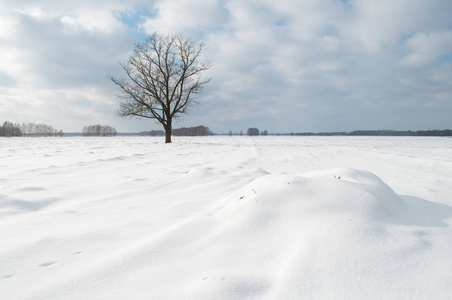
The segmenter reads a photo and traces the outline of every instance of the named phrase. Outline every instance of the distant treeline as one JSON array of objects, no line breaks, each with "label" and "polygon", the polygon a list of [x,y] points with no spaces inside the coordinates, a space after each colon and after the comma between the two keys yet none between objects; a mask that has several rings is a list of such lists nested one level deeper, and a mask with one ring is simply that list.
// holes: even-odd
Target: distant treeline
[{"label": "distant treeline", "polygon": [[24,123],[21,125],[17,123],[15,124],[6,120],[0,128],[0,136],[9,137],[31,136],[35,137],[42,136],[46,137],[53,136],[63,136],[64,134],[62,130],[58,130],[54,128],[50,125],[42,124],[28,123]]},{"label": "distant treeline", "polygon": [[[172,130],[172,135],[177,136],[204,136],[213,135],[213,132],[210,131],[208,127],[204,126],[198,126],[196,127],[180,128]],[[154,130],[150,131],[140,132],[140,135],[155,136],[164,136],[165,132],[162,130]]]},{"label": "distant treeline", "polygon": [[310,132],[304,133],[295,133],[290,135],[305,136],[452,136],[452,130],[448,129],[444,130],[437,130],[415,131],[407,131],[385,130],[361,130],[349,132],[326,132],[314,133]]},{"label": "distant treeline", "polygon": [[110,126],[106,125],[101,125],[97,124],[97,125],[84,126],[83,130],[82,131],[83,136],[115,136],[118,134],[117,133],[116,129]]},{"label": "distant treeline", "polygon": [[202,126],[196,126],[198,127],[181,128],[172,130],[172,135],[177,136],[204,136],[213,135],[213,134],[209,129],[208,127]]}]

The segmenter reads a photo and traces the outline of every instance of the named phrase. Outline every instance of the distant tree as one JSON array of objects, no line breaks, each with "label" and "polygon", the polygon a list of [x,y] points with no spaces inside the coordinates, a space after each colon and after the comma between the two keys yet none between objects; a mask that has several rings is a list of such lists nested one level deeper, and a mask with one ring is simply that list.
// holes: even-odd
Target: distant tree
[{"label": "distant tree", "polygon": [[249,128],[247,132],[247,135],[252,136],[258,136],[260,132],[259,131],[257,128]]},{"label": "distant tree", "polygon": [[268,131],[266,130],[264,130],[261,134],[261,135],[266,136],[268,135]]},{"label": "distant tree", "polygon": [[22,135],[25,136],[26,136],[28,132],[27,131],[27,125],[24,123],[23,123],[20,128],[21,128]]},{"label": "distant tree", "polygon": [[231,130],[230,132],[229,130],[229,136],[232,136],[233,135]]},{"label": "distant tree", "polygon": [[63,137],[64,136],[64,132],[61,130],[58,131],[58,136]]},{"label": "distant tree", "polygon": [[243,136],[243,131],[241,129],[240,134],[240,136]]},{"label": "distant tree", "polygon": [[162,130],[150,130],[152,131],[147,131],[139,132],[139,135],[144,136],[164,136],[165,134],[166,133]]},{"label": "distant tree", "polygon": [[211,133],[208,127],[202,126],[198,126],[196,127],[173,129],[172,134],[176,136],[206,136],[211,135]]},{"label": "distant tree", "polygon": [[33,123],[27,123],[27,135],[30,136],[34,136],[35,134],[35,128],[37,126]]},{"label": "distant tree", "polygon": [[27,129],[26,130],[26,135],[29,136],[40,136],[49,137],[54,135],[55,131],[55,129],[50,125],[42,124],[28,123],[27,125],[23,124],[22,127]]},{"label": "distant tree", "polygon": [[22,136],[21,125],[19,124],[13,124],[12,122],[6,121],[5,121],[1,127],[0,136],[11,137],[18,136]]},{"label": "distant tree", "polygon": [[82,134],[85,136],[115,136],[118,134],[117,133],[116,129],[110,126],[107,125],[103,126],[98,124],[96,125],[85,126],[82,130]]},{"label": "distant tree", "polygon": [[205,48],[204,43],[198,44],[182,35],[161,35],[154,33],[146,38],[144,42],[136,44],[133,52],[126,64],[121,64],[129,80],[119,79],[109,75],[109,77],[120,89],[119,97],[123,100],[120,104],[117,114],[122,117],[141,117],[155,119],[162,124],[166,134],[165,143],[171,143],[172,125],[173,119],[180,114],[186,113],[188,108],[194,101],[193,96],[200,93],[203,87],[210,79],[203,80],[201,76],[203,72],[208,70],[211,66],[210,62],[200,60]]},{"label": "distant tree", "polygon": [[58,135],[58,130],[53,127],[54,126],[44,124],[24,123],[22,125],[18,124],[14,124],[11,122],[7,121],[0,127],[1,129],[0,136],[40,136],[49,137]]}]

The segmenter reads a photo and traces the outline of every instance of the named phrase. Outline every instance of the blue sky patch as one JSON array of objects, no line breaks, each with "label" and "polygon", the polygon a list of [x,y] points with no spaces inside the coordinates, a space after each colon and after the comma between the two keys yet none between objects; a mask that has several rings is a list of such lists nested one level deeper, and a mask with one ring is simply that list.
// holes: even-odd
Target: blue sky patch
[{"label": "blue sky patch", "polygon": [[441,57],[441,61],[443,62],[452,63],[452,54],[445,54],[447,55],[442,55]]},{"label": "blue sky patch", "polygon": [[134,34],[134,38],[138,40],[142,40],[146,35],[146,34],[143,30],[140,25],[147,19],[156,16],[157,12],[156,10],[151,10],[147,8],[141,7],[137,7],[132,10],[122,11],[118,11],[115,13],[115,17],[124,24],[128,26],[129,28],[133,30]]}]

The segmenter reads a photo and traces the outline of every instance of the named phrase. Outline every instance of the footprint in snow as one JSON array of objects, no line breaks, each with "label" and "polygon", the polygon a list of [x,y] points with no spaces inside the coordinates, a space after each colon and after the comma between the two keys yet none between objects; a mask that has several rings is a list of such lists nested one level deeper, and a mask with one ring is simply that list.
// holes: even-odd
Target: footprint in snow
[{"label": "footprint in snow", "polygon": [[44,263],[38,266],[43,267],[47,267],[52,265],[56,263],[55,261],[51,261]]}]

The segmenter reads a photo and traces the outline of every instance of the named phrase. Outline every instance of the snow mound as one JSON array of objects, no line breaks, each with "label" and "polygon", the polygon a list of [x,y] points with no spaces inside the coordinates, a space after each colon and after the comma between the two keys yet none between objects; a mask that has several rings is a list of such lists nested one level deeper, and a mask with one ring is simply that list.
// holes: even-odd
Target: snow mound
[{"label": "snow mound", "polygon": [[[192,168],[174,181],[157,183],[153,188],[154,198],[145,197],[143,203],[157,203],[153,219],[145,211],[151,208],[133,200],[138,196],[133,193],[128,194],[130,205],[103,211],[106,215],[123,211],[122,219],[111,225],[99,222],[100,230],[84,229],[45,241],[38,241],[29,248],[19,248],[17,254],[26,257],[28,251],[49,252],[59,248],[60,260],[43,260],[29,279],[40,283],[20,296],[24,298],[47,299],[123,299],[127,298],[172,299],[381,299],[447,298],[451,290],[449,268],[451,264],[450,221],[452,210],[449,206],[433,203],[419,198],[399,196],[375,174],[353,169],[340,169],[312,172],[300,175],[270,174],[260,169],[251,170],[255,179],[218,200],[215,196],[219,189],[228,190],[216,178],[233,179],[227,173],[208,168]],[[90,250],[73,252],[71,258],[64,258],[63,252],[74,248],[74,244]],[[60,213],[57,207],[50,212],[70,222],[67,208]],[[2,274],[0,281],[14,282],[14,272]],[[171,199],[157,200],[156,196],[165,194],[169,187]],[[98,206],[86,209],[91,215]],[[14,285],[5,294],[13,295]],[[136,190],[137,195],[143,194],[145,190]],[[107,202],[117,201],[112,196]],[[183,203],[191,201],[189,207]]]},{"label": "snow mound", "polygon": [[[426,255],[428,249],[434,248],[427,227],[447,227],[445,220],[452,216],[452,211],[450,207],[433,203],[420,199],[406,199],[394,193],[392,189],[372,173],[350,169],[339,169],[329,171],[310,173],[303,176],[283,175],[269,175],[263,176],[250,183],[225,201],[225,205],[209,215],[213,219],[206,224],[211,230],[203,246],[223,255],[211,257],[209,270],[222,270],[204,278],[228,278],[230,283],[199,286],[197,297],[203,298],[213,294],[223,295],[227,299],[244,298],[297,299],[301,297],[312,298],[379,298],[384,295],[392,297],[424,297],[430,295],[440,295],[447,290],[448,272],[438,261],[434,262]],[[407,281],[418,289],[405,290]],[[449,247],[442,245],[439,250],[445,253]],[[210,256],[201,255],[205,263]]]}]

